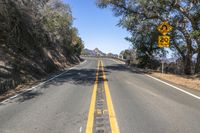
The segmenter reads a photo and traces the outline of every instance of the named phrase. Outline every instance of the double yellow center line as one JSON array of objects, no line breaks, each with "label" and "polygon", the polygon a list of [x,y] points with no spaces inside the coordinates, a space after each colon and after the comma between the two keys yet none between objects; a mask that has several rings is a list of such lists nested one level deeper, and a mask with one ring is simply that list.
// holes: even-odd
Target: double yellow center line
[{"label": "double yellow center line", "polygon": [[104,67],[103,62],[98,60],[98,65],[96,74],[96,78],[94,84],[92,96],[89,110],[88,119],[86,129],[86,133],[93,133],[94,118],[95,108],[96,99],[98,83],[99,73],[100,69],[102,72],[103,77],[103,81],[105,92],[107,105],[109,116],[109,120],[112,133],[120,133],[116,117],[112,101],[109,89],[108,83],[104,69]]}]

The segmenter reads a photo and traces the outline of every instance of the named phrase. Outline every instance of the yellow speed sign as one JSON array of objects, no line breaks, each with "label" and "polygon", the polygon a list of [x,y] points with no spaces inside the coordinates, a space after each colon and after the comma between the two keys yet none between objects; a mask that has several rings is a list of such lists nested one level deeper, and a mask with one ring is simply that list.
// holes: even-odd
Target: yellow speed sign
[{"label": "yellow speed sign", "polygon": [[158,41],[158,47],[169,47],[170,43],[170,36],[164,35],[166,36],[159,36]]}]

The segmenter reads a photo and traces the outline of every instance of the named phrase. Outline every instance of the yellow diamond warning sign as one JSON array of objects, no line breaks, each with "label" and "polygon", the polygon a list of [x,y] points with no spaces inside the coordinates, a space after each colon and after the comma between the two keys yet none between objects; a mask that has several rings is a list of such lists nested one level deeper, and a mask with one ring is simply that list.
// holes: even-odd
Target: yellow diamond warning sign
[{"label": "yellow diamond warning sign", "polygon": [[167,21],[166,21],[162,23],[157,27],[157,29],[161,34],[165,35],[172,30],[172,26],[169,25]]},{"label": "yellow diamond warning sign", "polygon": [[167,35],[163,36],[159,36],[158,41],[158,47],[169,47],[170,43],[170,36],[165,36]]}]

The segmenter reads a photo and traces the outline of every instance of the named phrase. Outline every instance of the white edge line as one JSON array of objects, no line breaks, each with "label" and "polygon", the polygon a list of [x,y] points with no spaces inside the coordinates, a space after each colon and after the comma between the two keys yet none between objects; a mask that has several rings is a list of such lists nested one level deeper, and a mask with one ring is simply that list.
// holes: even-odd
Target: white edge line
[{"label": "white edge line", "polygon": [[69,70],[66,70],[63,72],[45,81],[39,84],[28,89],[26,89],[19,93],[13,96],[6,99],[1,102],[0,103],[0,104],[4,104],[5,102],[9,102],[8,101],[13,99],[17,97],[22,94],[35,89],[40,86],[58,77],[64,74],[70,70],[74,68],[87,62],[87,60],[84,61],[77,65],[70,68],[67,69]]},{"label": "white edge line", "polygon": [[79,130],[80,133],[82,133],[82,125]]},{"label": "white edge line", "polygon": [[[154,77],[147,74],[144,74],[147,76],[153,79],[165,84],[171,87],[175,88],[175,89],[180,91],[193,97],[200,100],[200,96],[198,96],[189,92],[179,88],[166,82]],[[117,61],[113,59],[114,61],[118,63]]]},{"label": "white edge line", "polygon": [[163,83],[171,87],[175,88],[175,89],[180,91],[193,97],[200,100],[200,97],[187,91],[186,91],[175,86],[163,81],[159,79],[154,77],[147,74],[144,74],[147,76],[153,79]]}]

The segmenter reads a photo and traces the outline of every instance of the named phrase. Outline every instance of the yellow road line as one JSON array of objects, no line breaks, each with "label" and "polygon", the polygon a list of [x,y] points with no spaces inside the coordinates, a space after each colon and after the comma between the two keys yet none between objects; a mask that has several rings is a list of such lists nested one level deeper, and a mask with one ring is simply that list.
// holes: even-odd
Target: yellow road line
[{"label": "yellow road line", "polygon": [[120,133],[120,132],[117,121],[114,109],[112,102],[112,101],[109,89],[108,82],[106,78],[106,75],[104,69],[103,61],[101,61],[101,67],[103,75],[104,86],[105,90],[107,104],[109,115],[110,124],[112,132],[113,133]]},{"label": "yellow road line", "polygon": [[98,60],[98,63],[95,82],[94,84],[92,96],[90,105],[88,117],[86,129],[86,133],[92,133],[93,131],[94,116],[95,107],[96,99],[96,94],[98,82],[99,71],[99,67],[100,63]]}]

